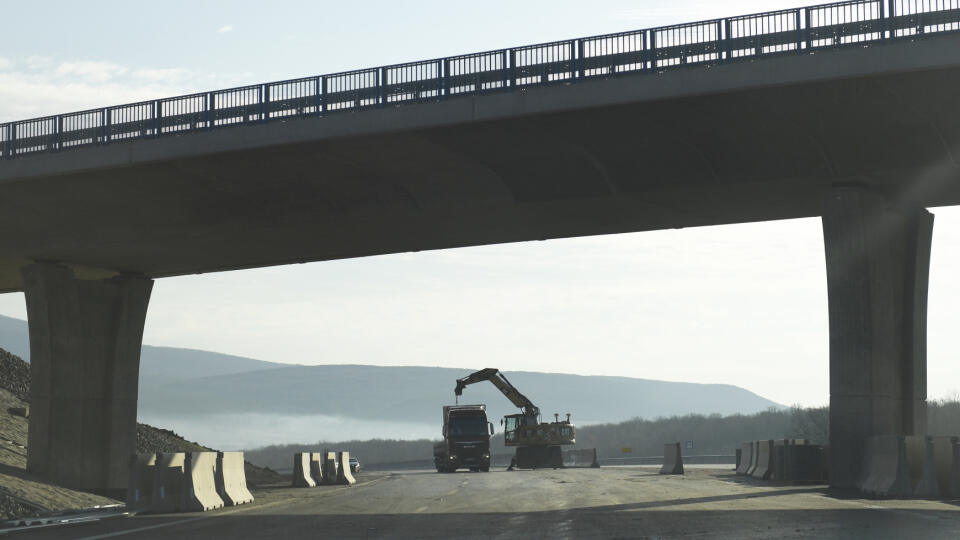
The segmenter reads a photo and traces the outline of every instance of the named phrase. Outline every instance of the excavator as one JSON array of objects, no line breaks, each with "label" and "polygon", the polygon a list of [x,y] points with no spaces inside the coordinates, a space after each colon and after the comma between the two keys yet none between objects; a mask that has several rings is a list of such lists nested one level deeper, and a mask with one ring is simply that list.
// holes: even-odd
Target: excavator
[{"label": "excavator", "polygon": [[515,406],[522,409],[522,413],[504,416],[503,421],[505,438],[505,445],[516,447],[516,454],[510,468],[558,468],[563,466],[561,449],[561,445],[575,444],[575,427],[570,420],[570,413],[566,414],[566,420],[560,420],[559,415],[555,414],[555,421],[551,423],[541,422],[540,409],[510,383],[506,377],[495,368],[484,368],[456,381],[455,395],[459,398],[467,385],[488,380],[501,391]]}]

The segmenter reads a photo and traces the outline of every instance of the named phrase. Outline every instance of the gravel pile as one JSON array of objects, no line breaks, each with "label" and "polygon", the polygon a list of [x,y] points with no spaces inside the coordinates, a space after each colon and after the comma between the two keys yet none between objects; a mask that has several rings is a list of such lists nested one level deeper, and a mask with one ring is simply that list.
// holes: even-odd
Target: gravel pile
[{"label": "gravel pile", "polygon": [[0,349],[0,387],[7,389],[17,397],[24,401],[29,401],[30,375],[30,365],[19,357],[1,348]]},{"label": "gravel pile", "polygon": [[210,451],[212,450],[194,442],[187,441],[172,431],[158,428],[145,424],[137,423],[136,453],[176,452],[187,452]]},{"label": "gravel pile", "polygon": [[14,498],[6,494],[0,493],[0,519],[4,520],[11,519],[15,519],[25,517],[37,517],[39,514],[35,509],[23,504]]}]

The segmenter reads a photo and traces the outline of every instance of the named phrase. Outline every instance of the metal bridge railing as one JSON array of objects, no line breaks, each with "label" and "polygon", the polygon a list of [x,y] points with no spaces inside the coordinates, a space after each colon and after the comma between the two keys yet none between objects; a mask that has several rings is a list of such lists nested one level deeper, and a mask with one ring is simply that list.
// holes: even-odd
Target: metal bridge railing
[{"label": "metal bridge railing", "polygon": [[280,118],[320,117],[338,112],[415,102],[441,101],[453,96],[498,92],[550,84],[572,84],[582,80],[668,70],[684,66],[709,65],[780,54],[806,54],[824,48],[859,46],[897,40],[914,40],[950,32],[960,32],[960,0],[849,0],[840,2],[554,42],[227,89],[0,124],[0,159],[141,139],[267,122]]}]

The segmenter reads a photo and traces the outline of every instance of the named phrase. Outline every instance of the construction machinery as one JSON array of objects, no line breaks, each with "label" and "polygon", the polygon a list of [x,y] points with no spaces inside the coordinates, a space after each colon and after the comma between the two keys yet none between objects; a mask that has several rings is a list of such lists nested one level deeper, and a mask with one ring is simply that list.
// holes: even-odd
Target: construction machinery
[{"label": "construction machinery", "polygon": [[479,382],[488,381],[498,388],[516,407],[523,409],[521,413],[504,416],[503,421],[506,446],[516,447],[515,465],[520,468],[557,468],[563,466],[561,445],[575,444],[575,427],[570,420],[570,413],[566,414],[566,420],[560,420],[559,415],[555,414],[555,421],[548,423],[542,422],[539,408],[510,383],[508,379],[495,368],[485,368],[456,381],[455,395],[459,398],[466,386]]}]

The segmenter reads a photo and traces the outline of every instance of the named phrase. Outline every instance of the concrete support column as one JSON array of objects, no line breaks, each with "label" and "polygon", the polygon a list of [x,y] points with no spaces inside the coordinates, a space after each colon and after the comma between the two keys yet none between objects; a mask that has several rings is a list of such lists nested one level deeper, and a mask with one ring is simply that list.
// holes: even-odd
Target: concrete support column
[{"label": "concrete support column", "polygon": [[933,216],[918,204],[893,209],[881,195],[865,188],[845,187],[832,189],[823,199],[822,218],[825,246],[829,303],[830,361],[830,427],[832,470],[831,486],[843,488],[857,488],[864,437],[875,435],[926,435],[926,325],[927,295]]},{"label": "concrete support column", "polygon": [[127,462],[135,447],[139,364],[144,323],[153,282],[147,278],[122,276],[102,281],[78,281],[69,269],[52,263],[39,263],[22,268],[28,317],[31,353],[31,385],[27,467],[30,472],[68,487],[105,493],[115,493],[126,488]]}]

